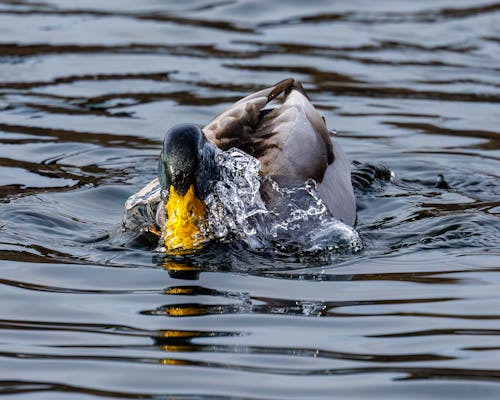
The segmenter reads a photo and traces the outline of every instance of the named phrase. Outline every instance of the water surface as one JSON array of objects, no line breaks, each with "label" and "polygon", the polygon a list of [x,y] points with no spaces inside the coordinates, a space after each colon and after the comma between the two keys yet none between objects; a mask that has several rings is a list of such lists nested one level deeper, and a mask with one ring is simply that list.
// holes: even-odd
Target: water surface
[{"label": "water surface", "polygon": [[[273,2],[187,0],[182,2],[73,0],[1,1],[0,7],[0,393],[18,399],[282,399],[381,398],[499,399],[500,393],[500,223],[500,130],[500,3],[489,1],[301,1]],[[120,225],[125,200],[154,177],[163,134],[173,124],[184,122],[204,124],[238,98],[290,76],[300,79],[332,129],[338,130],[344,149],[364,172],[358,191],[358,230],[365,246],[361,252],[325,259],[280,259],[219,248],[175,262],[144,248],[121,246],[106,238]],[[386,166],[396,173],[394,183],[381,179],[367,163]],[[450,187],[435,184],[441,173]]]}]

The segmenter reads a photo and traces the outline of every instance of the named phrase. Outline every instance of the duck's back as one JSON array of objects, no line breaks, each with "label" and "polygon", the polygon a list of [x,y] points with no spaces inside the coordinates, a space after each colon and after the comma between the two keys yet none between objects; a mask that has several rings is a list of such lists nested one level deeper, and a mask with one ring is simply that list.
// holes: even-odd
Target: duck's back
[{"label": "duck's back", "polygon": [[[350,164],[343,150],[327,129],[324,119],[309,101],[300,83],[292,79],[287,79],[269,88],[260,91],[243,99],[209,123],[203,130],[208,139],[224,150],[233,147],[237,147],[260,160],[262,176],[271,176],[281,184],[290,185],[302,184],[309,179],[314,179],[317,183],[318,192],[324,203],[336,218],[349,225],[354,225],[356,214],[355,199],[351,183]],[[286,96],[281,105],[270,108],[265,107],[282,93]]]}]

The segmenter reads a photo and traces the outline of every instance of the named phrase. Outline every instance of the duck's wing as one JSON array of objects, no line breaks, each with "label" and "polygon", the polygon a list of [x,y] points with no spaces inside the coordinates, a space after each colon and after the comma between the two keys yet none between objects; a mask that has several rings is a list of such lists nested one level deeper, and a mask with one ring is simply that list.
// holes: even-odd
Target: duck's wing
[{"label": "duck's wing", "polygon": [[[202,129],[207,138],[223,150],[236,146],[260,160],[262,175],[282,176],[302,182],[310,178],[321,180],[328,165],[333,162],[333,147],[324,120],[308,100],[304,90],[298,81],[289,78],[240,100],[212,121]],[[282,93],[284,98],[281,105],[271,108],[265,108],[273,100],[278,99]]]},{"label": "duck's wing", "polygon": [[[203,130],[208,139],[224,150],[230,147],[237,147],[258,158],[261,164],[261,173],[265,176],[271,176],[285,184],[300,184],[310,178],[316,181],[319,194],[326,205],[336,218],[352,226],[355,220],[355,201],[351,183],[349,162],[337,142],[332,140],[323,118],[310,102],[299,82],[293,79],[287,79],[242,99],[207,125]],[[284,102],[278,107],[266,109],[268,104],[283,93]]]},{"label": "duck's wing", "polygon": [[266,105],[283,93],[289,94],[294,86],[302,88],[296,80],[290,78],[279,82],[273,86],[267,88],[254,93],[236,102],[228,109],[216,117],[202,129],[206,137],[220,148],[226,150],[232,147],[239,147],[244,143],[251,141],[254,136],[256,128],[262,117],[266,112],[263,111]]}]

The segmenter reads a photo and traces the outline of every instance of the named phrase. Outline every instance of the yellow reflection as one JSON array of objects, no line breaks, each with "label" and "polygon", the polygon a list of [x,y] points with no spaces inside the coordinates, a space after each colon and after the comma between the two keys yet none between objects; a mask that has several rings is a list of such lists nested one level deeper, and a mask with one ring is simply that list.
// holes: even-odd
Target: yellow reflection
[{"label": "yellow reflection", "polygon": [[[173,261],[169,259],[162,259],[162,268],[166,270],[170,276],[178,279],[189,280],[195,280],[199,278],[199,274],[200,270],[199,268],[188,263],[190,260],[184,260],[181,262]],[[190,293],[181,293],[182,289],[170,288],[166,290],[171,292],[166,294],[192,294]]]},{"label": "yellow reflection", "polygon": [[169,287],[165,292],[166,294],[171,295],[191,295],[195,294],[193,288],[189,287]]},{"label": "yellow reflection", "polygon": [[160,337],[165,338],[192,338],[197,337],[201,335],[200,332],[194,331],[187,331],[171,330],[167,330],[165,331],[161,331],[160,333]]},{"label": "yellow reflection", "polygon": [[198,271],[198,268],[195,267],[186,263],[181,263],[169,260],[164,260],[162,266],[165,270],[170,271]]},{"label": "yellow reflection", "polygon": [[164,345],[160,346],[160,350],[167,352],[192,352],[193,350],[193,346],[191,345],[183,344],[185,345],[171,344],[167,344],[169,345]]},{"label": "yellow reflection", "polygon": [[169,306],[166,308],[166,312],[169,316],[176,317],[194,316],[206,314],[206,309],[199,306],[177,306],[173,305],[175,306]]},{"label": "yellow reflection", "polygon": [[[189,339],[201,336],[201,333],[196,331],[165,330],[160,332],[160,338],[167,339],[171,339],[175,343],[164,344],[160,346],[160,350],[171,352],[191,352],[195,350],[194,346],[189,343]],[[177,364],[178,360],[166,359],[162,360],[162,364]]]},{"label": "yellow reflection", "polygon": [[189,363],[183,360],[171,359],[160,359],[160,364],[165,365],[188,365]]}]

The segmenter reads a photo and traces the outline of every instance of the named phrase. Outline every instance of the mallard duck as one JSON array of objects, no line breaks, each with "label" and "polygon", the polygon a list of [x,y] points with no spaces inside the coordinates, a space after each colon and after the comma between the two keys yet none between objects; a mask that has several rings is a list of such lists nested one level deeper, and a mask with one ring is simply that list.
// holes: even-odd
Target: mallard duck
[{"label": "mallard duck", "polygon": [[[335,137],[328,129],[324,119],[310,102],[304,88],[297,80],[289,78],[241,99],[202,128],[192,124],[184,124],[173,127],[166,134],[160,155],[158,167],[158,177],[127,201],[126,208],[129,217],[125,219],[127,228],[131,228],[131,215],[139,213],[143,221],[149,221],[142,229],[160,236],[167,249],[194,249],[204,245],[205,215],[205,200],[210,191],[211,183],[218,180],[218,171],[214,156],[218,149],[225,151],[235,147],[260,161],[259,176],[270,178],[280,186],[287,187],[302,185],[312,178],[316,183],[317,194],[334,218],[350,226],[354,226],[356,215],[355,199],[351,182],[350,163]],[[264,184],[261,190],[262,198],[267,205],[273,202],[272,194],[264,193]]]}]

